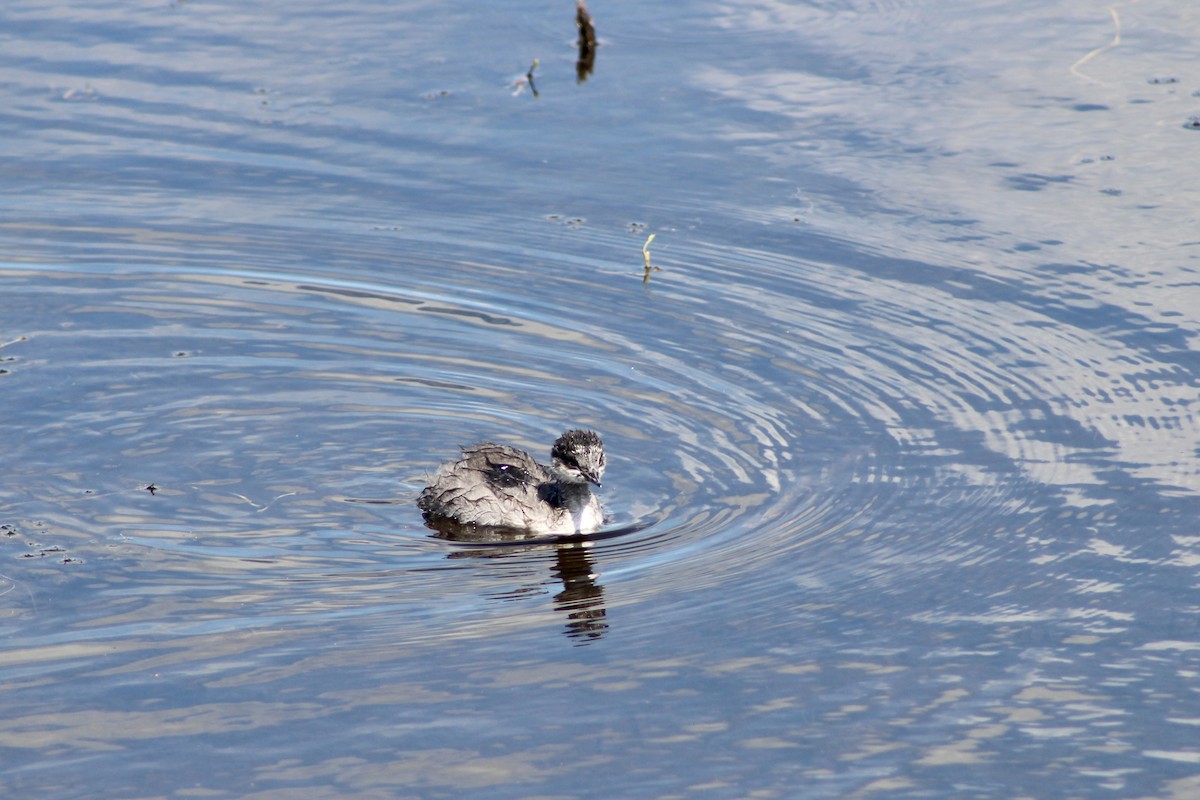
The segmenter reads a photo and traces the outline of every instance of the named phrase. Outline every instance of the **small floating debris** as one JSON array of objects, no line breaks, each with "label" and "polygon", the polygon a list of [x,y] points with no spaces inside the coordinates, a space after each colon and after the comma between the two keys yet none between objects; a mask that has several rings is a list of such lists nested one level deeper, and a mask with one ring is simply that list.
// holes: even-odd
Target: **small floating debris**
[{"label": "small floating debris", "polygon": [[1184,128],[1192,130],[1200,130],[1200,115],[1193,115],[1187,119],[1183,126]]},{"label": "small floating debris", "polygon": [[99,96],[96,90],[89,85],[85,85],[82,89],[76,88],[72,88],[65,91],[60,95],[60,100],[68,102],[84,102],[97,100]]},{"label": "small floating debris", "polygon": [[156,492],[160,489],[153,483],[151,483],[143,488],[153,496],[157,495]]},{"label": "small floating debris", "polygon": [[584,0],[577,0],[576,17],[576,22],[578,30],[578,56],[576,64],[577,83],[584,83],[593,71],[596,51],[598,44],[593,20]]},{"label": "small floating debris", "polygon": [[[12,344],[27,341],[27,337],[21,336],[7,342],[0,342],[0,350]],[[8,362],[17,361],[16,357],[10,356],[0,356],[0,362]],[[0,368],[0,376],[10,374],[9,369]]]},{"label": "small floating debris", "polygon": [[643,284],[647,285],[649,281],[651,273],[661,271],[660,267],[652,265],[649,247],[655,238],[657,234],[650,234],[643,246],[642,251],[644,262]]}]

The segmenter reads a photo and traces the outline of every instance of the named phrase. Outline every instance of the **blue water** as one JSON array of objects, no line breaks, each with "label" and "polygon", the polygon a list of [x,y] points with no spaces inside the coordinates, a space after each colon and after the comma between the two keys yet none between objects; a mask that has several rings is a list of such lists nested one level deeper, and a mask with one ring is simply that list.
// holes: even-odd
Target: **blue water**
[{"label": "blue water", "polygon": [[[7,5],[1,13],[0,354],[4,479],[0,484],[0,792],[7,797],[938,797],[1189,797],[1200,791],[1200,536],[1198,135],[1186,122],[1200,110],[1199,14],[1187,8],[1073,2],[592,3],[600,44],[591,74],[578,78],[573,4],[177,2]],[[427,477],[462,444],[490,438],[546,455],[554,436],[573,425],[598,429],[608,446],[607,532],[585,543],[458,544],[433,537],[413,503]]]}]

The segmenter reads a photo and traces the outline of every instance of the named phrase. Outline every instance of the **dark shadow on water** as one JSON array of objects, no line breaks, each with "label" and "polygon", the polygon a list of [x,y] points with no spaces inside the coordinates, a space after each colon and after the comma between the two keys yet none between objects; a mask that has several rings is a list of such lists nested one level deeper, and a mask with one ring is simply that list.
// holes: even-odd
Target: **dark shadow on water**
[{"label": "dark shadow on water", "polygon": [[596,541],[618,537],[641,530],[638,526],[625,526],[592,534],[547,536],[511,529],[464,526],[449,520],[437,520],[426,523],[436,531],[435,538],[469,546],[448,554],[449,559],[506,558],[518,553],[554,550],[554,562],[550,569],[551,575],[562,583],[563,590],[554,595],[554,609],[567,617],[563,633],[579,646],[602,638],[608,629],[604,586],[598,582],[590,545]]},{"label": "dark shadow on water", "polygon": [[[510,528],[464,525],[449,519],[426,519],[426,525],[434,532],[431,537],[462,546],[446,555],[449,560],[472,559],[502,559],[530,553],[554,554],[554,562],[550,569],[551,576],[562,583],[563,590],[554,595],[554,608],[567,616],[563,633],[578,646],[603,638],[608,629],[604,587],[599,583],[590,547],[594,543],[633,534],[645,529],[646,525],[626,525],[587,534],[559,535],[534,534],[526,530]],[[402,504],[394,500],[346,498],[347,502],[381,505]],[[515,600],[527,596],[529,591],[511,592],[507,598]]]},{"label": "dark shadow on water", "polygon": [[[596,579],[597,574],[585,540],[572,542],[531,544],[513,542],[501,547],[489,546],[466,548],[448,554],[448,559],[486,559],[509,558],[518,553],[553,550],[554,561],[550,569],[551,576],[561,581],[563,589],[553,596],[555,610],[565,615],[566,620],[563,633],[578,645],[586,644],[604,637],[608,627],[604,588]],[[524,592],[513,594],[513,599],[525,596]],[[497,544],[489,541],[487,545]]]}]

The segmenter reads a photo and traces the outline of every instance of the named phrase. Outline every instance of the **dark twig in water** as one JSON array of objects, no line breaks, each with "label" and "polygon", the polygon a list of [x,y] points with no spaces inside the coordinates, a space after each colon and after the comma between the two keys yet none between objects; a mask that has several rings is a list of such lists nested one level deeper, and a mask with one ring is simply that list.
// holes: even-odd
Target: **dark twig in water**
[{"label": "dark twig in water", "polygon": [[583,83],[593,71],[596,51],[598,45],[593,21],[584,0],[577,0],[576,22],[578,29],[578,56],[576,65],[577,75],[577,83]]}]

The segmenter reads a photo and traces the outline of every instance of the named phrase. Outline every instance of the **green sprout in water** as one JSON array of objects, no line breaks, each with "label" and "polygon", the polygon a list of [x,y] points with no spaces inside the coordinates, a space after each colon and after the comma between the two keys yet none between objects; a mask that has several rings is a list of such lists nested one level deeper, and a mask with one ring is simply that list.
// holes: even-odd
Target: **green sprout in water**
[{"label": "green sprout in water", "polygon": [[656,234],[650,234],[643,246],[642,250],[644,262],[644,268],[643,283],[647,285],[652,272],[662,271],[659,267],[652,265],[649,247],[655,238]]},{"label": "green sprout in water", "polygon": [[533,62],[524,76],[520,76],[514,79],[510,84],[513,89],[512,96],[520,95],[524,90],[527,85],[536,99],[539,95],[534,82],[534,73],[540,64],[539,58],[534,58]]}]

